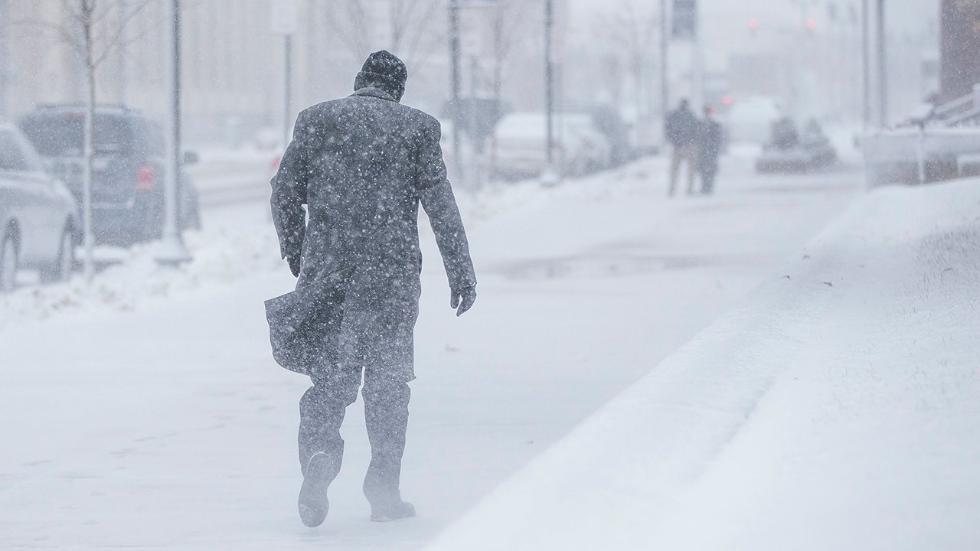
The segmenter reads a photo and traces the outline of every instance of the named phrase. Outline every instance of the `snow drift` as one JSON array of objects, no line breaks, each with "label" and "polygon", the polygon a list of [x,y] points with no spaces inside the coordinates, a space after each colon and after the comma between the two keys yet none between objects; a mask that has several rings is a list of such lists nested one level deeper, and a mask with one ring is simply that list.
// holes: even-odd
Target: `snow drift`
[{"label": "snow drift", "polygon": [[761,287],[738,308],[724,316],[499,489],[440,537],[430,550],[533,549],[695,549],[699,550],[980,549],[980,385],[977,357],[980,328],[980,181],[962,181],[927,188],[878,190],[859,200],[843,218],[817,238],[800,258]]}]

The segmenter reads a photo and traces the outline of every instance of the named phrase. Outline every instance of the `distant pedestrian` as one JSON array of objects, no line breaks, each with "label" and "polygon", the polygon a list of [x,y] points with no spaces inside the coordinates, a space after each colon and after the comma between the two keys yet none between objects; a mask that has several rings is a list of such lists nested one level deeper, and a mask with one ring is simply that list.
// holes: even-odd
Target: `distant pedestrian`
[{"label": "distant pedestrian", "polygon": [[681,163],[686,164],[687,176],[687,191],[689,195],[694,193],[695,175],[695,165],[697,158],[697,143],[699,131],[699,120],[691,110],[687,99],[682,99],[677,109],[668,114],[665,123],[665,135],[672,147],[669,196],[674,196]]},{"label": "distant pedestrian", "polygon": [[723,127],[715,120],[713,108],[709,106],[704,108],[704,118],[700,124],[698,140],[698,170],[701,180],[701,190],[703,194],[713,194],[715,181],[719,168],[719,162],[723,141]]},{"label": "distant pedestrian", "polygon": [[421,262],[418,228],[420,204],[426,211],[448,275],[452,307],[462,316],[476,301],[476,279],[461,218],[447,175],[440,144],[440,124],[434,117],[400,104],[408,73],[403,62],[385,50],[371,54],[356,78],[352,96],[311,106],[298,116],[293,138],[272,181],[272,212],[283,255],[298,280],[295,291],[266,303],[274,356],[283,367],[309,375],[313,382],[300,401],[299,456],[304,482],[297,502],[301,519],[308,527],[322,524],[328,512],[327,488],[341,469],[344,444],[339,431],[347,407],[354,402],[361,388],[372,457],[362,486],[376,522],[415,516],[414,506],[402,500],[399,485],[409,412],[410,382],[415,378],[413,362],[414,328],[419,311]]}]

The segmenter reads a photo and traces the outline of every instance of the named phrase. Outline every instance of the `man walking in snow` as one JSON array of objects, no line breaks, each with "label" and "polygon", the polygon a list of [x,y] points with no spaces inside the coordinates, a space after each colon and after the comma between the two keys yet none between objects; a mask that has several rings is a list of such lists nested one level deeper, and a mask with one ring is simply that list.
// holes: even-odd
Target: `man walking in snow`
[{"label": "man walking in snow", "polygon": [[321,525],[328,512],[327,488],[340,470],[344,446],[339,431],[347,406],[355,401],[360,384],[372,454],[363,489],[372,509],[371,520],[386,521],[415,516],[414,507],[400,498],[399,482],[408,418],[409,382],[413,380],[413,332],[418,313],[421,261],[417,221],[419,204],[427,211],[449,278],[451,305],[462,316],[476,300],[476,281],[462,222],[447,176],[440,146],[440,124],[431,116],[400,104],[407,78],[405,63],[384,50],[370,55],[356,79],[352,96],[312,106],[298,115],[293,136],[272,183],[272,210],[283,256],[298,279],[295,292],[266,302],[274,354],[283,367],[309,375],[314,383],[300,402],[299,457],[304,479],[298,503],[301,520],[310,527]]},{"label": "man walking in snow", "polygon": [[690,108],[687,99],[682,99],[677,109],[668,114],[665,123],[665,135],[672,147],[672,153],[670,169],[670,181],[669,196],[674,196],[681,163],[686,164],[687,191],[689,195],[694,193],[695,173],[695,164],[697,160],[697,143],[699,127],[699,121]]}]

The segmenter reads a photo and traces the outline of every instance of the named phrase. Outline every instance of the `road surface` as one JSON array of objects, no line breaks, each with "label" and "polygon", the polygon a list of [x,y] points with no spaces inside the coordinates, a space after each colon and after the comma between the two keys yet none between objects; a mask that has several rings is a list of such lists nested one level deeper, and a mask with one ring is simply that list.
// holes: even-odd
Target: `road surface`
[{"label": "road surface", "polygon": [[860,174],[846,169],[818,176],[754,177],[738,159],[726,162],[717,197],[666,200],[663,160],[655,159],[549,190],[524,185],[476,197],[461,195],[480,281],[480,297],[474,311],[458,321],[451,313],[444,275],[430,238],[425,238],[422,313],[417,332],[416,373],[402,493],[419,508],[418,519],[386,525],[371,524],[359,484],[369,458],[360,402],[350,409],[343,431],[348,444],[344,470],[331,489],[331,517],[318,531],[301,527],[294,508],[300,478],[294,442],[298,399],[308,383],[275,367],[269,352],[261,301],[288,290],[292,280],[279,260],[265,205],[258,201],[205,210],[205,231],[187,239],[198,260],[179,272],[160,272],[138,250],[128,263],[105,271],[91,290],[76,282],[63,286],[24,289],[0,301],[0,359],[5,383],[0,387],[0,442],[0,548],[327,549],[413,549],[421,547],[482,497],[651,368],[800,251],[804,243],[841,212],[859,191]]}]

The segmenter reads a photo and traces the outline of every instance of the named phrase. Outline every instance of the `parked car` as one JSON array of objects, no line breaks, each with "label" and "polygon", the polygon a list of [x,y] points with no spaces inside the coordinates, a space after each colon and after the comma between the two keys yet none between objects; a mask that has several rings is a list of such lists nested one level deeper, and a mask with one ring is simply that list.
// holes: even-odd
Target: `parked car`
[{"label": "parked car", "polygon": [[74,251],[79,238],[79,218],[73,197],[65,185],[45,172],[41,159],[16,127],[9,125],[0,125],[0,292],[8,292],[14,288],[18,271],[25,268],[39,270],[43,281],[55,281],[67,279],[74,268]]},{"label": "parked car", "polygon": [[[504,117],[496,128],[498,174],[505,177],[527,177],[540,175],[547,166],[546,121],[544,113],[513,113]],[[576,113],[558,113],[555,118],[555,146],[553,156],[563,175],[574,176],[587,174],[610,166],[612,153],[608,139],[596,128],[592,115]]]},{"label": "parked car", "polygon": [[787,117],[783,117],[772,124],[770,139],[757,159],[755,165],[757,172],[804,172],[821,169],[834,164],[837,160],[837,152],[816,121],[809,121],[801,134],[797,131],[795,123]]},{"label": "parked car", "polygon": [[[164,136],[159,125],[137,111],[124,107],[101,106],[97,109],[94,123],[95,153],[92,178],[93,228],[96,243],[124,245],[157,239],[162,235],[164,219],[164,196],[168,167]],[[39,108],[21,119],[19,126],[44,160],[49,172],[66,183],[80,207],[82,203],[84,158],[83,154],[85,113],[84,105],[46,105]],[[200,215],[197,191],[187,174],[182,172],[180,206],[182,229],[200,227]],[[197,155],[190,153],[185,156],[185,162],[193,162]]]}]

